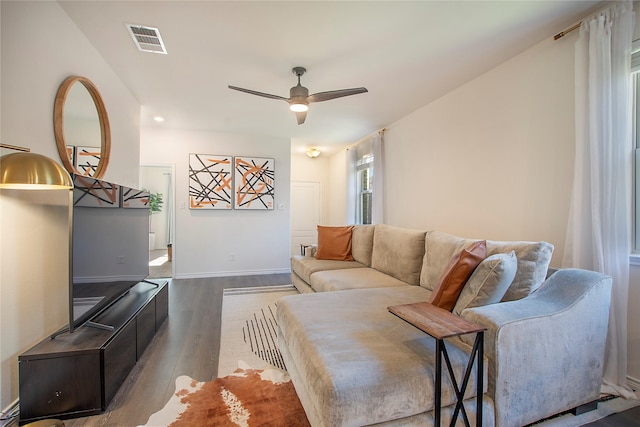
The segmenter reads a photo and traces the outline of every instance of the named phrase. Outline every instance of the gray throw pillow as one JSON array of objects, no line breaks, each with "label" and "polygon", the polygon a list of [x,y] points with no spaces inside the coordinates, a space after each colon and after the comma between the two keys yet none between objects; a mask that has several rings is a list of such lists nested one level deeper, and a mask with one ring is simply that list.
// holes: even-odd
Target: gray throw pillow
[{"label": "gray throw pillow", "polygon": [[459,297],[453,310],[453,314],[460,315],[464,309],[474,307],[483,306],[500,302],[514,279],[517,269],[517,258],[514,251],[508,254],[495,254],[488,257],[480,263],[466,283]]}]

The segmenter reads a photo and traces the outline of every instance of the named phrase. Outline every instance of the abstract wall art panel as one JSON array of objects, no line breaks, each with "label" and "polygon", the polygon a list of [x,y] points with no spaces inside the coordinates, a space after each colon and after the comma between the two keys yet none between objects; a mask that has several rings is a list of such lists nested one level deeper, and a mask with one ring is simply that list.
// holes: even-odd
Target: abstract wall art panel
[{"label": "abstract wall art panel", "polygon": [[75,158],[76,164],[75,164],[77,173],[86,176],[93,176],[97,169],[100,159],[101,152],[100,151],[100,147],[84,147],[80,146],[76,148]]},{"label": "abstract wall art panel", "polygon": [[66,148],[66,152],[69,160],[72,166],[73,164],[75,168],[76,163],[75,158],[76,154],[76,147],[74,146],[67,145]]},{"label": "abstract wall art panel", "polygon": [[74,187],[73,191],[74,197],[74,206],[106,208],[120,208],[120,187],[119,185],[79,175],[74,175]]},{"label": "abstract wall art panel", "polygon": [[232,157],[228,156],[197,154],[190,154],[189,163],[189,209],[232,209]]},{"label": "abstract wall art panel", "polygon": [[274,206],[274,159],[253,157],[235,157],[234,160],[235,169],[234,173],[235,191],[235,209],[251,209],[272,210]]},{"label": "abstract wall art panel", "polygon": [[122,186],[121,189],[122,202],[121,205],[124,208],[131,208],[148,209],[150,206],[150,194],[149,192]]}]

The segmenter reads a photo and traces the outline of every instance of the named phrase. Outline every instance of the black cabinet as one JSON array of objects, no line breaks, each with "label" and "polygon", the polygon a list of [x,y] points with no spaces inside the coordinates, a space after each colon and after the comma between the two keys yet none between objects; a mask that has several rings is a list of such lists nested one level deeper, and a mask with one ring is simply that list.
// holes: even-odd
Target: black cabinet
[{"label": "black cabinet", "polygon": [[165,281],[158,286],[143,282],[135,286],[112,306],[92,320],[97,323],[113,326],[115,330],[111,331],[86,326],[74,332],[60,334],[54,339],[46,339],[19,356],[20,424],[47,418],[68,418],[93,415],[104,411],[168,314],[168,285]]}]

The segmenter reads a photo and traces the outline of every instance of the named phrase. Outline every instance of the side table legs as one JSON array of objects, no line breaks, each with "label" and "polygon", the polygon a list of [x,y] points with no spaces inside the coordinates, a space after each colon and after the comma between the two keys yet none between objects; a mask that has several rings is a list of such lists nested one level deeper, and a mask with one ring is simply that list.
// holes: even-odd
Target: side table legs
[{"label": "side table legs", "polygon": [[457,402],[453,415],[451,419],[450,426],[454,426],[460,412],[466,426],[471,427],[463,405],[464,397],[464,393],[467,387],[472,371],[474,360],[477,360],[476,367],[477,374],[476,409],[476,427],[482,427],[483,390],[483,381],[484,377],[483,364],[483,352],[484,332],[481,331],[477,333],[473,348],[469,359],[461,385],[458,387],[445,344],[444,339],[436,339],[435,393],[434,410],[434,426],[439,427],[441,424],[441,403],[442,381],[442,358],[444,357],[447,368],[456,396]]}]

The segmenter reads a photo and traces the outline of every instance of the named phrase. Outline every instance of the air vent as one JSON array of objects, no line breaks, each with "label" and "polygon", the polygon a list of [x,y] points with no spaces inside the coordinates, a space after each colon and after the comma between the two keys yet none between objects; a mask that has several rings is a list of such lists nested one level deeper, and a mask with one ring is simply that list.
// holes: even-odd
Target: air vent
[{"label": "air vent", "polygon": [[140,51],[164,54],[167,54],[167,52],[158,29],[156,28],[130,24],[126,24],[134,42]]}]

